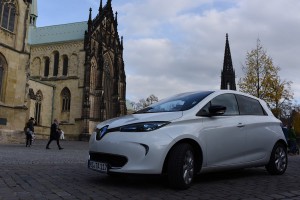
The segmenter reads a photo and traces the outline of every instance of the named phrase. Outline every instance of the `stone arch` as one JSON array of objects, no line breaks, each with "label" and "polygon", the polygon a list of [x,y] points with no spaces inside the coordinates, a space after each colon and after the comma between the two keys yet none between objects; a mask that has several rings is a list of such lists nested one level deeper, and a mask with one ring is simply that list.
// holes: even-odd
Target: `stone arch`
[{"label": "stone arch", "polygon": [[79,62],[78,55],[74,53],[70,56],[69,69],[69,75],[74,76],[78,76],[78,65],[79,67],[78,62]]},{"label": "stone arch", "polygon": [[91,66],[90,81],[90,86],[91,90],[94,90],[96,88],[97,76],[97,68],[98,68],[96,59],[94,56],[91,60]]},{"label": "stone arch", "polygon": [[61,102],[61,121],[66,122],[68,122],[70,119],[71,102],[71,92],[68,87],[64,87],[61,92],[60,96]]},{"label": "stone arch", "polygon": [[35,113],[34,111],[35,120],[38,125],[41,124],[41,119],[42,107],[43,95],[41,90],[38,90],[35,96]]},{"label": "stone arch", "polygon": [[32,62],[32,65],[30,75],[33,76],[40,76],[41,66],[41,59],[39,57],[35,57]]},{"label": "stone arch", "polygon": [[113,74],[114,76],[113,63],[111,57],[109,53],[106,53],[104,56],[103,76],[102,78],[103,94],[103,98],[102,96],[104,109],[103,112],[103,116],[104,120],[111,118],[114,116],[113,113],[113,80],[114,79]]},{"label": "stone arch", "polygon": [[68,87],[64,87],[61,92],[61,104],[62,112],[68,112],[70,111],[71,99],[71,93]]}]

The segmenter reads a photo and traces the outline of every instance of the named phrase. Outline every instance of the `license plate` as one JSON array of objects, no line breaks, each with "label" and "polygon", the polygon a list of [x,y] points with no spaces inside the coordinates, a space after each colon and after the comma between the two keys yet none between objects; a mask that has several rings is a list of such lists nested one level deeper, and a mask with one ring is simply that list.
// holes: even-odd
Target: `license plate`
[{"label": "license plate", "polygon": [[104,163],[93,161],[90,160],[88,164],[88,166],[89,168],[100,172],[107,173],[108,169],[107,167],[107,163]]}]

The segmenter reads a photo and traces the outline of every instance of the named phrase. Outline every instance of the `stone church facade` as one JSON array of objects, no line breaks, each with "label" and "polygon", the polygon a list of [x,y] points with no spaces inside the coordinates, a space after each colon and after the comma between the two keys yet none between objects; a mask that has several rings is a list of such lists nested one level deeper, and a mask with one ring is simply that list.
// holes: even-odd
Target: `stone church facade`
[{"label": "stone church facade", "polygon": [[95,124],[108,119],[126,114],[126,78],[123,57],[123,39],[119,37],[117,27],[117,14],[113,13],[110,0],[103,6],[101,0],[97,16],[92,19],[92,10],[86,13],[89,21],[43,27],[36,27],[37,13],[37,0],[0,0],[0,88],[0,142],[18,141],[20,138],[24,139],[23,127],[30,117],[34,117],[36,121],[35,131],[38,138],[48,138],[50,125],[54,119],[58,119],[61,123],[60,127],[64,130],[67,139],[86,139],[92,132]]}]

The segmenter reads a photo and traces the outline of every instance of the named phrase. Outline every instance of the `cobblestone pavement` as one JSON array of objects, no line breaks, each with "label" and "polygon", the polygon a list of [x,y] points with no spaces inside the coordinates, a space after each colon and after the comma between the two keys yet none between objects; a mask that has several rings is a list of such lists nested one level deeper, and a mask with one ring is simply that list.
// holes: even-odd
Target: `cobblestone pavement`
[{"label": "cobblestone pavement", "polygon": [[96,199],[124,199],[139,200],[144,199],[159,200],[163,199],[167,200],[188,199],[238,199],[255,200],[284,199],[300,199],[300,156],[290,156],[288,169],[284,175],[280,176],[272,176],[268,174],[264,168],[255,168],[236,171],[217,173],[213,173],[201,175],[196,178],[195,183],[190,189],[177,191],[169,188],[165,178],[156,176],[109,176],[92,171],[87,168],[88,146],[88,142],[68,141],[62,141],[63,150],[58,150],[55,142],[51,143],[49,151],[45,149],[47,141],[41,140],[35,142],[32,147],[27,148],[22,144],[14,144],[6,145],[0,144],[0,200],[31,199]]}]

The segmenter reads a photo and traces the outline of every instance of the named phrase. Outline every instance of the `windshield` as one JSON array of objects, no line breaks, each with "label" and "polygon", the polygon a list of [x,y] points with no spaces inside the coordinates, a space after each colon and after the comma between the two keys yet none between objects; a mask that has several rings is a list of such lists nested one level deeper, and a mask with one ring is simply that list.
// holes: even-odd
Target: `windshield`
[{"label": "windshield", "polygon": [[146,113],[167,112],[172,112],[189,110],[210,94],[213,92],[211,91],[207,91],[203,92],[192,92],[179,94],[166,99],[162,100],[143,109],[136,112],[136,114],[142,113]]}]

